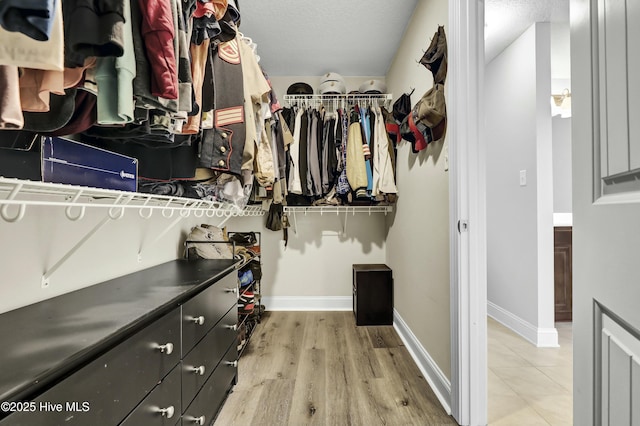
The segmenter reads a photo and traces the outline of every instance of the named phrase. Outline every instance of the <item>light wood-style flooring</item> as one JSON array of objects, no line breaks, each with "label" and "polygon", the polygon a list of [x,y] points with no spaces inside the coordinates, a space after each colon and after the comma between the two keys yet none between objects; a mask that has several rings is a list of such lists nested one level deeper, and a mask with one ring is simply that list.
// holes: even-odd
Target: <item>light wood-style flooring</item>
[{"label": "light wood-style flooring", "polygon": [[352,312],[267,312],[254,334],[245,353],[239,362],[239,381],[227,400],[214,424],[218,426],[247,425],[269,426],[302,425],[456,425],[454,419],[447,415],[401,341],[392,326],[356,327]]},{"label": "light wood-style flooring", "polygon": [[488,414],[490,426],[536,425],[543,426],[569,426],[573,424],[572,391],[572,362],[573,353],[572,322],[556,323],[559,337],[559,348],[538,348],[492,318],[488,318]]}]

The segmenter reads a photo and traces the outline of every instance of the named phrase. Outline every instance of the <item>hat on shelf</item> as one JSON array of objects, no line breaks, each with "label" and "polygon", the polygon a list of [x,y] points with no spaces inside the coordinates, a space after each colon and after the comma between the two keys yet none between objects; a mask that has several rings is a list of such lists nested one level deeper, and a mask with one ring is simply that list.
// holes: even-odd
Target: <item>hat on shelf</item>
[{"label": "hat on shelf", "polygon": [[319,93],[323,95],[336,94],[346,94],[346,85],[344,79],[340,74],[334,72],[330,72],[322,75],[321,82],[319,88]]},{"label": "hat on shelf", "polygon": [[314,93],[313,89],[309,84],[302,82],[297,82],[290,85],[287,90],[287,94],[290,95],[311,95]]},{"label": "hat on shelf", "polygon": [[385,83],[380,80],[371,79],[366,81],[360,85],[359,89],[359,93],[364,94],[382,94],[387,92],[387,87]]}]

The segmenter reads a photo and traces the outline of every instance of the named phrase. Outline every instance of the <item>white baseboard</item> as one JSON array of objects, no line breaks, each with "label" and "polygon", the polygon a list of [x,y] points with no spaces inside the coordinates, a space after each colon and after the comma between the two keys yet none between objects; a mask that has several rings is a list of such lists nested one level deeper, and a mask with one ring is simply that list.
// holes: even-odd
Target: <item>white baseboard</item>
[{"label": "white baseboard", "polygon": [[352,296],[322,296],[318,297],[276,296],[263,296],[262,301],[267,311],[350,311],[353,309],[352,300]]},{"label": "white baseboard", "polygon": [[450,416],[451,413],[451,384],[449,380],[428,353],[396,310],[394,308],[394,327],[413,359],[431,387],[443,407]]},{"label": "white baseboard", "polygon": [[538,347],[559,347],[558,340],[558,336],[556,328],[539,328],[525,320],[501,307],[487,300],[487,314],[491,317],[533,344]]}]

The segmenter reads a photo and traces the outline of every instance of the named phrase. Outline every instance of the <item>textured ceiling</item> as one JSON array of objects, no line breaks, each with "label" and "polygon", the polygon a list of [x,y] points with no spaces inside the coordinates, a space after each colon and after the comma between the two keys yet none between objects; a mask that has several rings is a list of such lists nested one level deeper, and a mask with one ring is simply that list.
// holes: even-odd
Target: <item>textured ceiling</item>
[{"label": "textured ceiling", "polygon": [[241,22],[240,31],[257,43],[262,65],[269,75],[308,76],[319,76],[331,70],[346,76],[381,76],[386,75],[418,0],[391,1],[387,0],[240,0]]},{"label": "textured ceiling", "polygon": [[[301,0],[239,0],[242,18],[240,30],[256,42],[262,65],[269,74],[275,76],[319,76],[331,70],[346,76],[385,76],[417,2],[431,0],[325,0],[321,1]],[[535,22],[569,22],[569,0],[485,0],[485,57],[487,62],[493,59]]]},{"label": "textured ceiling", "polygon": [[517,38],[531,25],[535,22],[569,22],[569,0],[486,0],[485,5],[485,59],[488,63],[500,53]]}]

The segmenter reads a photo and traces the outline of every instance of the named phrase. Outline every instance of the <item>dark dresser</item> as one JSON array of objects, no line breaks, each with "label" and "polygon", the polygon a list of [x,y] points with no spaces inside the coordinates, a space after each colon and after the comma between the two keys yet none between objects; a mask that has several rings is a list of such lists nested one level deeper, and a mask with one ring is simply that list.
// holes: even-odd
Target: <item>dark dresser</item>
[{"label": "dark dresser", "polygon": [[381,264],[353,264],[353,310],[357,326],[366,325],[393,325],[393,282],[392,271],[387,265]]},{"label": "dark dresser", "polygon": [[207,425],[211,424],[237,378],[237,277],[234,260],[177,260],[85,288],[0,315],[0,338],[6,345],[0,353],[0,401],[4,402],[0,417],[1,426],[113,425],[140,426]]}]

